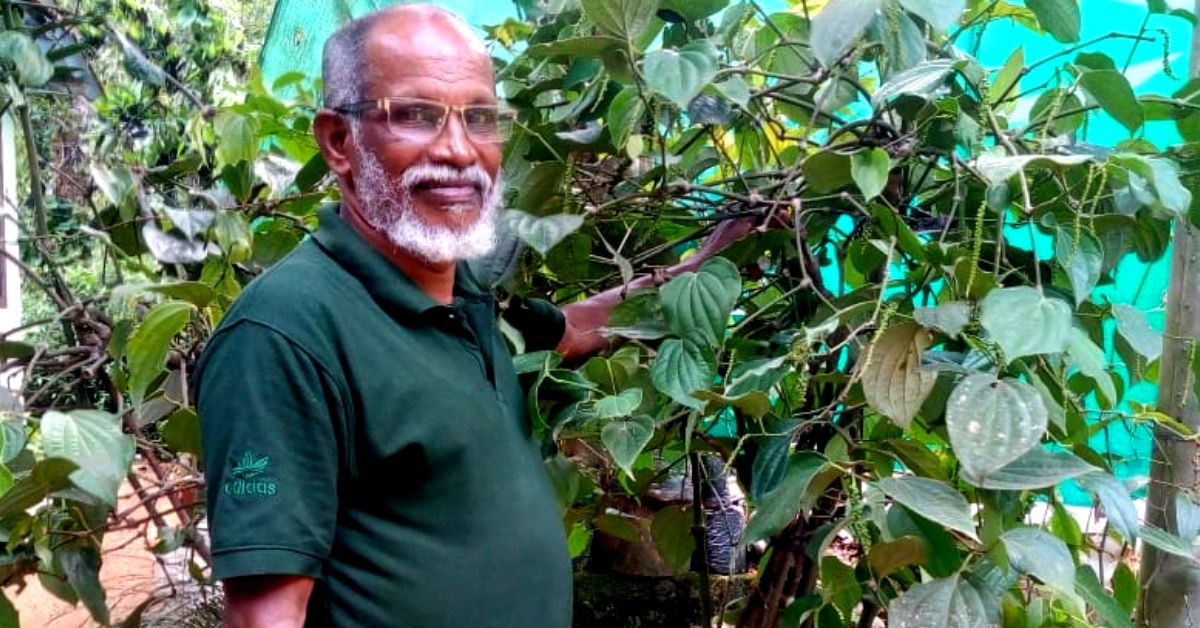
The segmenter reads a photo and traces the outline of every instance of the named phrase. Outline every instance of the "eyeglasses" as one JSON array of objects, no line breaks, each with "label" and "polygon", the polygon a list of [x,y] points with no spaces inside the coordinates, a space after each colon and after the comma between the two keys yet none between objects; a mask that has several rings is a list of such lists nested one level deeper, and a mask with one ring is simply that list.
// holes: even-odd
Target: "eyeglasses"
[{"label": "eyeglasses", "polygon": [[398,139],[418,143],[430,142],[441,133],[451,112],[458,113],[468,136],[474,143],[491,144],[504,142],[510,135],[515,117],[513,113],[495,105],[448,105],[440,102],[414,98],[397,97],[358,102],[335,107],[334,110],[344,114],[356,114],[377,109],[386,112],[389,131]]}]

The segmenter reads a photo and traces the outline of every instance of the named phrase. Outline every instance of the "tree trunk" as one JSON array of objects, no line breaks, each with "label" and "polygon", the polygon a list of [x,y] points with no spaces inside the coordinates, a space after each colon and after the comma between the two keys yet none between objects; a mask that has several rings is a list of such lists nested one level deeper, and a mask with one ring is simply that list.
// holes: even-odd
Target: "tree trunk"
[{"label": "tree trunk", "polygon": [[[1200,232],[1187,219],[1176,220],[1173,253],[1158,398],[1159,409],[1194,429],[1200,430],[1200,409],[1191,384],[1196,376],[1190,357],[1200,341]],[[1191,561],[1161,552],[1143,543],[1140,578],[1143,589],[1138,611],[1138,625],[1156,628],[1173,628],[1200,625],[1200,569]],[[1146,507],[1147,524],[1176,533],[1175,501],[1177,493],[1193,494],[1200,485],[1200,450],[1195,442],[1183,439],[1160,426],[1155,432],[1150,485]],[[1200,76],[1200,25],[1193,33],[1191,64],[1191,76]],[[1200,12],[1200,0],[1196,0],[1196,9]]]}]

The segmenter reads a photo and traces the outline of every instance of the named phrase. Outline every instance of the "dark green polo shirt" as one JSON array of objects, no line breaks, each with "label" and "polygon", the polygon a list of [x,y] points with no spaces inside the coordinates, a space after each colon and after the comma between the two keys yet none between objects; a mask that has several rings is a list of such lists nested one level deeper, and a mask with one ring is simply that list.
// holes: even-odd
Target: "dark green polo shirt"
[{"label": "dark green polo shirt", "polygon": [[[410,628],[568,628],[570,621],[572,574],[557,501],[531,436],[522,393],[513,370],[510,353],[497,328],[496,304],[460,264],[453,305],[438,305],[374,250],[330,207],[322,210],[320,231],[244,290],[213,336],[198,366],[198,406],[202,422],[215,579],[262,574],[294,574],[317,578],[308,611],[308,626],[392,626]],[[561,339],[564,319],[554,308],[540,307],[541,317],[525,315],[542,345]]]}]

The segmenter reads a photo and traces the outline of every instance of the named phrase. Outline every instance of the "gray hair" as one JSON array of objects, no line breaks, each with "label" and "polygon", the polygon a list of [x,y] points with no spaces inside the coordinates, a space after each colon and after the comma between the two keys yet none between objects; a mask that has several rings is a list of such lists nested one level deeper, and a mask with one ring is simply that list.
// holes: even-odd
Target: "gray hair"
[{"label": "gray hair", "polygon": [[323,104],[330,108],[358,102],[364,99],[370,68],[365,65],[366,44],[373,27],[385,16],[394,12],[412,12],[415,19],[450,19],[470,33],[470,28],[459,17],[443,8],[430,4],[397,4],[362,16],[346,23],[330,36],[324,46],[322,70],[323,84]]},{"label": "gray hair", "polygon": [[364,98],[365,78],[360,70],[365,56],[366,40],[373,26],[377,23],[382,12],[373,12],[347,23],[337,30],[327,41],[324,47],[322,68],[323,92],[322,96],[324,105],[331,108],[358,102]]}]

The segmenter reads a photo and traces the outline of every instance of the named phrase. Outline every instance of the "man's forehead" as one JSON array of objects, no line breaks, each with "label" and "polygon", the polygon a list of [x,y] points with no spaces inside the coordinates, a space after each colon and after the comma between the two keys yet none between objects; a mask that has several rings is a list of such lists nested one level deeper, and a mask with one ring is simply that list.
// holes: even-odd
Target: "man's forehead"
[{"label": "man's forehead", "polygon": [[406,13],[398,12],[387,15],[374,26],[368,35],[364,52],[372,81],[391,82],[426,78],[446,82],[474,81],[485,85],[489,91],[493,88],[492,63],[486,47],[463,22],[443,14],[420,14],[411,17]]},{"label": "man's forehead", "polygon": [[426,5],[401,5],[386,11],[367,33],[368,49],[373,45],[393,53],[406,52],[413,54],[426,52],[441,56],[456,56],[464,59],[481,58],[485,60],[489,58],[488,50],[483,42],[465,22],[442,10]]}]

